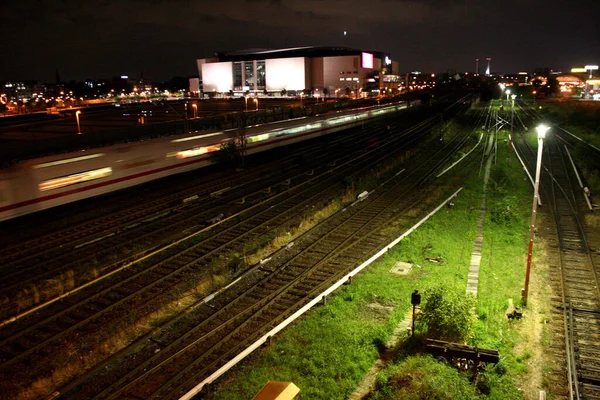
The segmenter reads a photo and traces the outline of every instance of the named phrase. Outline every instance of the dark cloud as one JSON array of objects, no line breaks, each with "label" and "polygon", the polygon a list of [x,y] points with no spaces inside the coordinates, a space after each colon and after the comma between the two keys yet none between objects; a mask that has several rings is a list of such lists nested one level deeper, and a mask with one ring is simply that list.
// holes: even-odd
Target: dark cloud
[{"label": "dark cloud", "polygon": [[0,3],[0,25],[3,33],[0,62],[0,79],[32,79],[52,80],[57,66],[65,79],[81,79],[124,74],[135,75],[143,71],[146,77],[165,80],[174,75],[191,75],[196,73],[195,59],[211,55],[215,52],[248,48],[272,48],[311,45],[342,45],[390,52],[404,70],[443,71],[447,69],[473,70],[475,58],[492,57],[493,70],[509,72],[544,66],[559,69],[582,63],[598,63],[600,42],[595,19],[600,8],[599,2],[580,0],[505,0],[501,2],[465,0],[381,0],[359,1],[334,0],[130,0],[21,0]]}]

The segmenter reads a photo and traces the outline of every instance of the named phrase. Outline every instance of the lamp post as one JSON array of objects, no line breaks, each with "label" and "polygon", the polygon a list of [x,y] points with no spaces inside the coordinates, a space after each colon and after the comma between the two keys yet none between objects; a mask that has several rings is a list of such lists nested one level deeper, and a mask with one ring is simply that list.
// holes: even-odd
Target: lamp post
[{"label": "lamp post", "polygon": [[510,135],[509,159],[509,166],[511,166],[512,156],[513,133],[514,112],[514,101],[516,97],[516,94],[514,94],[510,97],[512,98],[511,111]]},{"label": "lamp post", "polygon": [[248,109],[247,103],[248,97],[247,95],[246,95],[244,96],[245,104],[245,110],[247,113]]},{"label": "lamp post", "polygon": [[256,111],[258,111],[258,98],[254,98],[254,100],[253,100],[256,106]]},{"label": "lamp post", "polygon": [[77,123],[78,131],[77,133],[80,134],[82,133],[80,127],[80,120],[79,116],[81,113],[80,109],[79,111],[78,109],[75,114]]},{"label": "lamp post", "polygon": [[527,305],[528,294],[530,275],[532,255],[534,235],[535,233],[535,227],[537,212],[537,207],[539,192],[539,183],[541,168],[543,145],[543,141],[547,132],[550,128],[544,125],[540,125],[536,128],[538,135],[538,150],[536,168],[536,172],[534,190],[534,194],[532,210],[532,219],[530,229],[530,238],[528,248],[528,252],[526,270],[525,286],[522,292],[523,304]]},{"label": "lamp post", "polygon": [[301,104],[301,108],[303,104],[303,97],[304,93],[302,91],[300,94]]},{"label": "lamp post", "polygon": [[537,92],[535,89],[532,93],[533,95],[533,106],[535,106],[535,100]]},{"label": "lamp post", "polygon": [[194,117],[196,120],[197,116],[197,104],[192,104],[192,106],[194,110]]},{"label": "lamp post", "polygon": [[335,92],[335,97],[337,101],[339,89],[336,89]]},{"label": "lamp post", "polygon": [[510,90],[506,90],[506,94],[507,102],[507,104],[509,100]]}]

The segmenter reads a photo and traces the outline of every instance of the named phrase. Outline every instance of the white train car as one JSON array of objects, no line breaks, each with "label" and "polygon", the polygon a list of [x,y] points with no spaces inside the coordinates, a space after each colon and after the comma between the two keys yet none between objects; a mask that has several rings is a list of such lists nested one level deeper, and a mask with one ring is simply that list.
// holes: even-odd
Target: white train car
[{"label": "white train car", "polygon": [[[212,132],[202,131],[132,143],[121,144],[22,161],[8,168],[0,170],[0,221],[136,185],[156,179],[206,166],[211,163],[211,152],[217,151],[223,143],[234,139],[238,133],[236,129]],[[247,155],[349,128],[381,115],[400,110],[406,106],[402,103],[363,108],[252,126],[246,130],[247,144]]]}]

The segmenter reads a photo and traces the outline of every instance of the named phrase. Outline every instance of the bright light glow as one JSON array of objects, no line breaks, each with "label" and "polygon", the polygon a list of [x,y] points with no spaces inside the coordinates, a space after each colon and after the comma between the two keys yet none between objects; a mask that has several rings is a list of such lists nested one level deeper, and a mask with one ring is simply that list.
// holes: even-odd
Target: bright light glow
[{"label": "bright light glow", "polygon": [[511,97],[513,100],[517,97],[516,94],[512,94]]},{"label": "bright light glow", "polygon": [[196,136],[188,137],[177,139],[171,141],[172,143],[176,143],[188,141],[205,138],[215,136],[220,135],[224,132],[217,132],[215,133],[205,134]]},{"label": "bright light glow", "polygon": [[362,68],[371,69],[373,68],[374,64],[374,59],[373,54],[363,52],[362,55]]},{"label": "bright light glow", "polygon": [[197,156],[216,151],[219,149],[219,144],[205,146],[201,147],[197,147],[192,149],[176,152],[175,155],[178,159],[183,159]]},{"label": "bright light glow", "polygon": [[265,59],[265,73],[268,78],[266,84],[268,91],[279,91],[283,89],[290,90],[302,90],[306,87],[305,74],[305,57],[297,57],[295,58]]},{"label": "bright light glow", "polygon": [[106,177],[112,174],[112,168],[108,167],[103,168],[79,173],[57,178],[45,181],[39,184],[39,190],[42,191],[52,190],[71,185],[101,178]]},{"label": "bright light glow", "polygon": [[536,127],[536,129],[538,133],[538,138],[540,139],[544,139],[546,135],[546,132],[550,129],[548,126],[544,125],[540,125]]},{"label": "bright light glow", "polygon": [[386,55],[384,61],[386,65],[390,65],[392,63],[391,59],[387,56]]},{"label": "bright light glow", "polygon": [[586,72],[586,68],[576,67],[571,69],[571,73],[584,73]]},{"label": "bright light glow", "polygon": [[218,63],[210,63],[202,64],[202,70],[203,88],[205,92],[209,91],[226,92],[233,89],[233,62],[220,62]]},{"label": "bright light glow", "polygon": [[127,75],[123,75],[122,74],[121,79],[128,79],[128,76]]},{"label": "bright light glow", "polygon": [[586,65],[585,68],[587,70],[598,70],[599,68],[599,66],[597,65]]},{"label": "bright light glow", "polygon": [[33,166],[32,168],[36,169],[65,164],[79,161],[88,160],[100,157],[105,156],[105,153],[96,153],[98,154],[93,154],[89,155],[66,159],[58,160],[40,164]]}]

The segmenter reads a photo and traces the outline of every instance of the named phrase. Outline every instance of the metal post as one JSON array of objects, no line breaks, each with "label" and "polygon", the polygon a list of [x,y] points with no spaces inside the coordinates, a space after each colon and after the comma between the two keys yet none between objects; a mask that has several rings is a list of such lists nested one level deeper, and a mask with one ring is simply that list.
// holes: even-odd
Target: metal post
[{"label": "metal post", "polygon": [[539,183],[541,168],[543,145],[543,136],[541,133],[538,137],[538,149],[535,180],[534,191],[534,195],[532,209],[532,217],[530,229],[530,238],[528,248],[525,285],[523,292],[523,304],[527,306],[528,293],[531,267],[533,244],[536,220],[539,188]]},{"label": "metal post", "polygon": [[415,314],[416,304],[413,304],[412,321],[411,335],[414,336],[415,326]]},{"label": "metal post", "polygon": [[513,131],[514,111],[514,99],[512,100],[511,115],[511,122],[510,137],[509,156],[509,166],[511,166],[512,157]]}]

